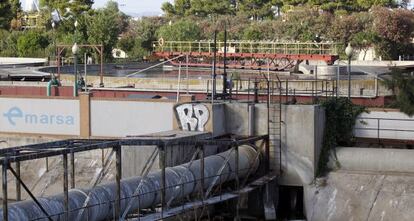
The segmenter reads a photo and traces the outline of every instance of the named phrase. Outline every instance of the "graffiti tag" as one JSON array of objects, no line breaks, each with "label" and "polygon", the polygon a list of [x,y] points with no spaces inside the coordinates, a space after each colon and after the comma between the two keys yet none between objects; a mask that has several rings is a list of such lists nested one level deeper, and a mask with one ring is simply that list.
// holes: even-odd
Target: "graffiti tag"
[{"label": "graffiti tag", "polygon": [[206,106],[205,106],[201,104],[182,104],[175,107],[182,129],[186,131],[204,131],[204,127],[207,122],[208,122],[209,118],[209,112]]}]

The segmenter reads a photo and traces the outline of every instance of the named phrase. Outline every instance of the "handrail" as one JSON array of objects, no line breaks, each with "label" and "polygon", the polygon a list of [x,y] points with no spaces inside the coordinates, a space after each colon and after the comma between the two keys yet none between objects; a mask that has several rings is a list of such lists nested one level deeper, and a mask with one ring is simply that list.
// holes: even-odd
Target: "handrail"
[{"label": "handrail", "polygon": [[[338,43],[332,43],[324,42],[320,43],[310,42],[289,42],[267,41],[227,41],[226,45],[229,53],[256,53],[279,54],[308,54],[331,55],[338,55]],[[214,42],[210,40],[196,41],[153,41],[153,52],[185,52],[212,53],[214,49]],[[223,53],[224,51],[225,42],[217,42],[217,48],[219,53]]]},{"label": "handrail", "polygon": [[[413,140],[414,142],[414,129],[409,129],[411,128],[405,129],[400,125],[395,125],[394,128],[386,127],[385,127],[380,123],[386,121],[405,122],[412,122],[414,126],[414,119],[401,119],[389,118],[367,117],[358,117],[356,120],[361,122],[362,125],[364,125],[364,120],[372,120],[376,121],[376,123],[372,123],[369,127],[356,127],[355,126],[354,131],[376,131],[376,133],[375,137],[366,136],[357,136],[355,137],[366,138],[375,138],[379,141],[382,139],[390,139],[392,138],[387,138],[383,136],[381,136],[381,132],[401,132],[412,133],[411,139],[402,137],[396,137],[392,139],[401,140]],[[376,125],[371,125],[374,124]]]}]

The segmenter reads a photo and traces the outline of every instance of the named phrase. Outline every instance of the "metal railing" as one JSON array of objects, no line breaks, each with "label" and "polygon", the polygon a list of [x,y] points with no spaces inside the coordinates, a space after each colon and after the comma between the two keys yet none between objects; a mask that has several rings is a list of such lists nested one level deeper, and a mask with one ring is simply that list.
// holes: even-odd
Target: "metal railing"
[{"label": "metal railing", "polygon": [[[338,55],[338,43],[320,43],[306,42],[302,43],[286,42],[264,41],[229,41],[226,43],[227,49],[227,53],[254,53],[277,54],[311,54]],[[161,40],[153,42],[153,51],[158,52],[198,52],[200,53],[205,52],[210,53],[214,52],[214,42],[209,40],[207,41],[166,41]],[[217,51],[223,53],[224,51],[225,42],[217,42]]]},{"label": "metal railing", "polygon": [[414,119],[398,119],[386,118],[364,117],[357,118],[356,126],[354,127],[355,137],[362,138],[367,138],[376,139],[380,144],[382,139],[411,141],[414,141]]},{"label": "metal railing", "polygon": [[[324,80],[282,80],[281,81],[271,80],[270,85],[278,85],[278,90],[281,96],[277,99],[285,99],[279,102],[286,103],[294,102],[296,98],[301,96],[306,97],[311,97],[315,103],[320,98],[326,98],[340,96],[337,93],[337,84],[336,80]],[[266,102],[268,98],[267,83],[265,79],[258,77],[256,78],[251,78],[239,80],[233,80],[228,83],[231,89],[229,92],[231,97],[235,99],[242,99],[254,102]],[[207,95],[211,93],[213,85],[213,79],[207,80],[206,93]],[[217,83],[217,91],[222,91],[221,83]]]}]

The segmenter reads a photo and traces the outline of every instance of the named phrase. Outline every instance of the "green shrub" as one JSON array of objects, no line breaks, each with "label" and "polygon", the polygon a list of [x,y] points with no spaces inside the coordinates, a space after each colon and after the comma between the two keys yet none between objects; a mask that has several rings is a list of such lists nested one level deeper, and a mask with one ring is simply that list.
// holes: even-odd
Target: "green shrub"
[{"label": "green shrub", "polygon": [[321,102],[321,106],[325,108],[325,126],[322,150],[321,151],[317,171],[317,176],[323,176],[328,172],[327,165],[331,151],[339,145],[342,146],[348,146],[352,144],[353,138],[353,131],[357,117],[362,113],[366,111],[366,107],[355,105],[347,98],[331,98]]}]

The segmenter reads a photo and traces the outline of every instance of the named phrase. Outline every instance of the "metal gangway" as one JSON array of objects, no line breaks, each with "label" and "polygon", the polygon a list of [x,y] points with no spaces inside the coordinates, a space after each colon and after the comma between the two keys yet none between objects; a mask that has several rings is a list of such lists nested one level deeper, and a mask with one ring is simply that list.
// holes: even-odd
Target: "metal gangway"
[{"label": "metal gangway", "polygon": [[330,65],[334,63],[339,58],[338,53],[339,44],[335,43],[295,42],[263,41],[230,41],[224,42],[218,41],[215,45],[213,40],[195,41],[164,41],[162,38],[153,43],[153,55],[160,58],[169,59],[182,55],[182,59],[171,61],[173,65],[188,65],[192,67],[211,67],[213,62],[214,52],[216,52],[217,60],[217,67],[223,68],[225,59],[227,68],[242,69],[255,69],[257,70],[270,68],[272,70],[276,70],[280,71],[289,70],[295,67],[303,61],[322,61]]}]

